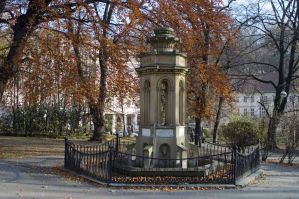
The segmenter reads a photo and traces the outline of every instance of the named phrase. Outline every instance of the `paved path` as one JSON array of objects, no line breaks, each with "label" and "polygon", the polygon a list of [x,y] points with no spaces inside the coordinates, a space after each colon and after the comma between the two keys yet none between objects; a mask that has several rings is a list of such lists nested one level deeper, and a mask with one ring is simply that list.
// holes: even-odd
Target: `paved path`
[{"label": "paved path", "polygon": [[267,175],[263,178],[259,180],[254,184],[242,189],[220,190],[192,191],[173,191],[169,192],[163,191],[157,191],[125,190],[97,187],[91,184],[72,181],[67,180],[54,174],[51,168],[58,164],[62,165],[62,157],[54,156],[47,157],[38,157],[14,160],[0,160],[0,199],[26,198],[31,199],[45,199],[59,199],[104,199],[108,198],[129,199],[133,198],[152,199],[164,198],[171,199],[189,199],[187,198],[216,199],[224,198],[231,199],[237,198],[239,199],[252,198],[257,199],[261,198],[268,199],[280,199],[284,198],[289,199],[299,198],[299,169],[272,164],[261,165]]}]

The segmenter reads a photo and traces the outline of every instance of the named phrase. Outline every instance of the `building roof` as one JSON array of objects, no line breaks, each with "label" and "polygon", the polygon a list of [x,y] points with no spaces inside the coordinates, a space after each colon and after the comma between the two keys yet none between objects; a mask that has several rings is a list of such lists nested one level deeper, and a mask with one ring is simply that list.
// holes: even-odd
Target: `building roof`
[{"label": "building roof", "polygon": [[[275,93],[275,89],[271,83],[264,83],[257,80],[252,77],[247,77],[245,80],[243,76],[242,78],[234,78],[232,79],[232,83],[236,91],[242,93]],[[257,76],[260,79],[267,81],[271,81],[275,84],[277,84],[278,80],[278,73],[272,72],[270,73],[269,73]]]}]

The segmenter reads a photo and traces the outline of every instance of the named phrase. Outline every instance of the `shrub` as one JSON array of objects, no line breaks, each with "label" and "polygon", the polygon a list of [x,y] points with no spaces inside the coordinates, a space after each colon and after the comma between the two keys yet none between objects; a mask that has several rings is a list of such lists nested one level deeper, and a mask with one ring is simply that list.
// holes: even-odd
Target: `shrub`
[{"label": "shrub", "polygon": [[210,138],[211,137],[211,133],[210,129],[206,128],[205,129],[204,127],[203,132],[205,138]]},{"label": "shrub", "polygon": [[0,135],[12,135],[33,136],[37,136],[58,137],[66,135],[79,135],[83,128],[80,124],[81,118],[81,110],[75,106],[67,108],[56,105],[45,105],[41,104],[39,105],[23,106],[9,110],[4,114],[0,118]]},{"label": "shrub", "polygon": [[256,144],[259,138],[259,130],[257,126],[252,122],[244,119],[239,119],[231,122],[226,125],[222,126],[222,127],[220,131],[221,136],[227,145],[231,146],[237,145],[240,150],[244,150],[245,147],[248,146]]}]

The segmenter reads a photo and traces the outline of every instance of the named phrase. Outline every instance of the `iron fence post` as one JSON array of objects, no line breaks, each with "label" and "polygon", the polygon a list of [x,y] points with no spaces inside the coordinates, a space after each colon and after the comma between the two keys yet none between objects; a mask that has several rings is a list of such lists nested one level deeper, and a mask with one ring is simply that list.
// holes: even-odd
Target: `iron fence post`
[{"label": "iron fence post", "polygon": [[113,161],[112,163],[113,159],[114,152],[113,150],[113,146],[110,145],[109,148],[109,159],[108,174],[108,181],[111,182],[112,182],[112,173]]},{"label": "iron fence post", "polygon": [[232,159],[233,163],[233,180],[234,184],[236,184],[237,174],[237,168],[238,170],[237,163],[237,147],[235,144],[233,147],[233,161]]},{"label": "iron fence post", "polygon": [[116,145],[115,149],[116,155],[118,154],[119,150],[119,146],[120,142],[119,144],[120,139],[119,141],[120,137],[119,139],[119,134],[117,131],[116,136]]},{"label": "iron fence post", "polygon": [[261,142],[259,138],[258,141],[258,148],[257,146],[258,150],[258,159],[260,165],[260,155],[261,149],[260,151],[261,147]]},{"label": "iron fence post", "polygon": [[259,167],[260,165],[260,153],[261,145],[260,140],[258,140],[257,153],[258,153],[257,156],[258,156],[257,159],[258,163],[257,164],[259,165],[254,165]]},{"label": "iron fence post", "polygon": [[64,146],[65,144],[64,149],[65,147],[64,154],[64,168],[67,168],[67,142],[68,140],[65,136],[64,141]]}]

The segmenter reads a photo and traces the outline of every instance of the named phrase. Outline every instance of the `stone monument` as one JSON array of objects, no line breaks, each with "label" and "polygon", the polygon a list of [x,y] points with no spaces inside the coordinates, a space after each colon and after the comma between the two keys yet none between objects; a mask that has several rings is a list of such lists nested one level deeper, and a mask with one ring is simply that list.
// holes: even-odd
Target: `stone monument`
[{"label": "stone monument", "polygon": [[[185,77],[187,70],[187,57],[185,53],[181,53],[176,47],[178,40],[174,33],[174,30],[170,28],[159,28],[155,31],[155,35],[149,39],[152,49],[149,53],[142,55],[140,67],[136,69],[140,77],[140,128],[136,144],[136,151],[137,155],[144,156],[151,158],[166,159],[178,159],[187,158],[187,153],[185,131],[186,81]],[[144,167],[157,167],[156,163],[148,159],[145,163]],[[187,167],[187,163],[180,163],[182,167]]]}]

